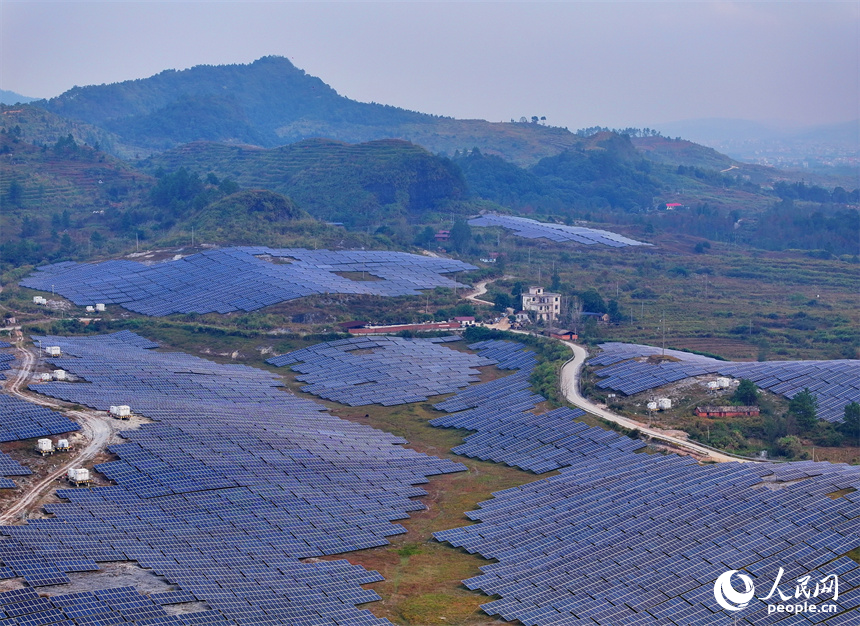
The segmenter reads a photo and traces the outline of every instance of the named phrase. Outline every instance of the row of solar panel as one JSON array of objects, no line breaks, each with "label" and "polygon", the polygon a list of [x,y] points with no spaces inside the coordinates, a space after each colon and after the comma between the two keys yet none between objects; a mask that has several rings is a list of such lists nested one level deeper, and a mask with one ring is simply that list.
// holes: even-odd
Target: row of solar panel
[{"label": "row of solar panel", "polygon": [[302,373],[296,380],[310,383],[301,389],[318,396],[352,406],[378,403],[387,406],[423,401],[430,396],[452,392],[478,380],[479,371],[474,368],[494,364],[493,360],[450,349],[432,340],[391,337],[366,338],[359,337],[320,344],[268,359],[267,363],[278,366],[290,365],[292,369]]},{"label": "row of solar panel", "polygon": [[615,248],[633,246],[650,245],[607,231],[583,227],[546,223],[526,218],[502,215],[486,214],[468,221],[471,226],[486,227],[498,226],[514,231],[515,235],[529,239],[543,238],[558,242],[573,242],[588,245],[600,244]]},{"label": "row of solar panel", "polygon": [[[40,290],[52,289],[80,306],[97,302],[121,304],[126,308],[143,314],[160,316],[174,313],[251,311],[280,302],[314,294],[335,293],[390,296],[417,295],[420,289],[465,286],[441,275],[447,273],[471,270],[475,267],[459,261],[401,253],[366,251],[339,252],[294,249],[235,248],[209,251],[177,260],[148,265],[122,260],[93,264],[62,263],[38,268],[37,272],[21,281],[21,285]],[[353,281],[335,272],[372,271],[379,281]],[[265,255],[289,259],[293,262],[277,264],[258,258]]]},{"label": "row of solar panel", "polygon": [[818,417],[831,422],[840,422],[844,417],[845,406],[851,402],[860,402],[860,360],[751,362],[747,363],[732,363],[670,349],[665,352],[675,361],[652,363],[636,359],[662,353],[661,348],[632,344],[606,343],[601,345],[602,353],[588,361],[591,366],[606,366],[595,372],[601,379],[596,386],[630,395],[662,386],[685,378],[709,374],[749,379],[761,388],[792,398],[807,387],[818,399]]},{"label": "row of solar panel", "polygon": [[[121,458],[98,467],[118,485],[91,491],[70,489],[58,492],[67,502],[46,506],[52,517],[26,526],[2,528],[8,538],[0,544],[0,558],[18,573],[23,557],[9,548],[19,548],[31,563],[62,576],[70,564],[59,557],[68,551],[95,560],[133,560],[152,568],[240,624],[272,616],[265,609],[266,602],[289,601],[302,619],[277,615],[278,623],[385,623],[354,605],[379,598],[358,585],[380,579],[378,574],[345,564],[301,563],[298,558],[333,554],[388,543],[385,538],[405,530],[393,522],[424,506],[411,498],[426,492],[418,486],[431,475],[464,469],[461,465],[402,448],[403,439],[333,417],[319,405],[284,392],[276,376],[244,366],[214,364],[188,355],[150,351],[152,344],[130,333],[113,335],[83,338],[39,337],[45,345],[61,345],[64,357],[49,359],[88,383],[80,384],[57,381],[38,386],[40,392],[104,410],[111,404],[130,404],[134,412],[155,420],[134,431],[122,431],[128,443],[110,447]],[[30,573],[31,585],[46,582]]]},{"label": "row of solar panel", "polygon": [[[744,568],[753,578],[771,585],[781,566],[788,581],[809,573],[815,582],[832,573],[840,576],[839,613],[820,616],[830,624],[844,624],[860,603],[860,571],[856,562],[842,555],[857,546],[859,502],[851,498],[831,499],[828,494],[860,484],[859,468],[811,462],[776,467],[735,464],[700,466],[688,459],[623,453],[627,458],[596,456],[583,459],[555,477],[499,493],[468,516],[480,524],[435,534],[438,539],[500,561],[482,568],[484,575],[464,581],[467,587],[502,597],[483,606],[487,612],[527,623],[669,624],[716,623],[727,618],[713,598],[714,579],[725,570]],[[767,623],[767,605],[758,603],[740,616],[752,624]],[[765,480],[775,485],[798,477],[808,480],[773,491],[759,488]],[[798,501],[807,505],[799,513]]]}]

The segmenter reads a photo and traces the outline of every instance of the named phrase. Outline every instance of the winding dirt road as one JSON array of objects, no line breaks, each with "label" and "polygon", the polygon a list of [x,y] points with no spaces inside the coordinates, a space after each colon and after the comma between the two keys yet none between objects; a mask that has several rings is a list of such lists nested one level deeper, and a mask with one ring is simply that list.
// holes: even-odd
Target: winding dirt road
[{"label": "winding dirt road", "polygon": [[637,429],[642,433],[654,439],[688,451],[706,460],[721,462],[750,462],[752,460],[720,452],[687,440],[671,436],[659,430],[651,428],[639,422],[616,414],[592,402],[581,395],[579,385],[580,375],[588,354],[583,347],[571,342],[561,341],[574,352],[574,357],[565,363],[561,370],[560,383],[562,393],[569,402],[586,411],[609,421],[630,429]]},{"label": "winding dirt road", "polygon": [[495,303],[483,300],[478,297],[487,293],[487,284],[495,281],[497,279],[489,279],[477,283],[471,292],[467,293],[464,298],[473,302],[493,306]]},{"label": "winding dirt road", "polygon": [[26,383],[32,378],[37,359],[33,352],[25,347],[21,338],[16,344],[16,350],[21,360],[21,366],[16,376],[6,387],[6,392],[28,402],[37,404],[63,413],[80,424],[82,433],[87,442],[84,447],[76,449],[64,458],[64,462],[32,487],[29,492],[0,514],[0,523],[7,524],[20,520],[23,513],[37,505],[56,488],[56,480],[66,475],[68,469],[72,467],[80,467],[103,451],[115,439],[118,428],[108,414],[92,410],[72,410],[60,403],[49,398],[24,390]]}]

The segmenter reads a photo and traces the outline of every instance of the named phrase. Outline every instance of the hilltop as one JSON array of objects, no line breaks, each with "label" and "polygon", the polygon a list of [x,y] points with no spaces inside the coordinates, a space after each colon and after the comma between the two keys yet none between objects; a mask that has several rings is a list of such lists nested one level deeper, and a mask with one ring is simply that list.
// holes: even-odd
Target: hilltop
[{"label": "hilltop", "polygon": [[[199,212],[239,191],[269,191],[315,218],[381,237],[380,245],[425,245],[432,240],[432,229],[483,209],[529,215],[552,221],[582,220],[637,227],[641,234],[660,231],[775,250],[791,247],[839,255],[856,255],[856,190],[824,178],[738,162],[713,149],[646,129],[584,129],[575,133],[530,122],[492,123],[479,120],[458,120],[343,98],[334,89],[279,57],[266,57],[247,65],[201,66],[181,71],[168,70],[149,78],[107,85],[77,87],[52,100],[1,108],[4,160],[0,189],[6,212],[3,236],[4,258],[10,262],[55,260],[91,252],[112,253],[148,241],[184,241],[195,226],[213,240],[235,243],[261,237],[275,245],[286,245],[284,238],[307,237],[310,217],[293,220],[285,231],[279,220],[256,219],[267,212],[230,210],[228,221],[210,218],[225,207]],[[259,201],[246,195],[232,205],[240,207]],[[691,245],[706,250],[706,240]]]},{"label": "hilltop", "polygon": [[342,96],[321,80],[295,67],[285,57],[268,56],[247,65],[199,66],[181,71],[167,70],[149,78],[106,85],[76,87],[55,98],[36,102],[38,106],[58,115],[94,126],[117,137],[122,144],[134,147],[143,154],[163,151],[194,140],[273,147],[312,138],[326,137],[352,143],[395,138],[419,143],[434,152],[448,152],[473,146],[519,163],[531,163],[577,144],[580,140],[567,130],[528,123],[492,123],[481,120],[455,120],[374,103],[361,103]]},{"label": "hilltop", "polygon": [[21,103],[22,104],[38,100],[35,98],[27,97],[12,91],[0,89],[0,104],[9,104],[9,105]]}]

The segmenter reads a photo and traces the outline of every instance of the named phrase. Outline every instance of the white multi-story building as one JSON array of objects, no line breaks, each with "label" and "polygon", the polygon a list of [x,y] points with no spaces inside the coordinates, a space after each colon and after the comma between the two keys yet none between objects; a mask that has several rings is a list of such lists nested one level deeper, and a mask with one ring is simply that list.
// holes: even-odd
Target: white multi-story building
[{"label": "white multi-story building", "polygon": [[538,320],[550,322],[555,321],[560,314],[561,304],[561,293],[544,292],[542,287],[534,286],[530,286],[528,292],[522,294],[522,309],[525,311],[534,311]]}]

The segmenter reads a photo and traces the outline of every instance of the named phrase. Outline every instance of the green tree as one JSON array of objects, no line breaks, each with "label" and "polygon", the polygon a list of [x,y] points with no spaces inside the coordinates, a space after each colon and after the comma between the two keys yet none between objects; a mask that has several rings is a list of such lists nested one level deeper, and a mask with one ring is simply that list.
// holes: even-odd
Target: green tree
[{"label": "green tree", "polygon": [[579,295],[582,301],[583,311],[597,313],[606,313],[606,305],[603,299],[600,295],[594,288],[591,288],[582,292]]},{"label": "green tree", "polygon": [[810,392],[809,388],[804,388],[804,390],[795,395],[790,401],[789,406],[789,413],[795,416],[799,427],[804,430],[809,430],[815,427],[817,420],[817,398]]},{"label": "green tree", "polygon": [[514,308],[515,306],[513,298],[506,293],[502,292],[501,293],[497,293],[493,296],[494,308],[498,311],[503,312],[510,307]]},{"label": "green tree", "polygon": [[71,134],[69,134],[64,138],[58,139],[54,146],[55,152],[73,152],[77,150],[78,146]]},{"label": "green tree", "polygon": [[747,406],[757,405],[759,398],[759,392],[757,386],[750,380],[746,379],[742,379],[739,384],[733,395],[733,400]]},{"label": "green tree", "polygon": [[472,304],[466,303],[460,303],[455,306],[452,311],[455,316],[474,316],[476,312]]},{"label": "green tree", "polygon": [[843,423],[839,424],[838,428],[845,436],[850,438],[854,442],[860,445],[860,403],[856,402],[851,402],[845,406]]},{"label": "green tree", "polygon": [[454,224],[450,232],[449,238],[455,250],[462,253],[468,249],[472,239],[472,235],[471,228],[466,221],[462,219],[458,219]]},{"label": "green tree", "polygon": [[182,167],[173,173],[161,175],[150,193],[151,200],[156,205],[163,208],[187,208],[191,203],[203,190],[203,183],[197,175],[190,173],[186,168]]},{"label": "green tree", "polygon": [[97,249],[101,249],[105,241],[105,237],[101,233],[97,231],[93,231],[93,232],[90,238],[90,241],[93,247]]},{"label": "green tree", "polygon": [[23,199],[23,186],[16,180],[12,180],[9,184],[6,198],[10,205],[20,206]]},{"label": "green tree", "polygon": [[435,232],[431,226],[425,226],[422,230],[418,232],[415,238],[415,245],[422,246],[427,246],[433,241],[435,236]]},{"label": "green tree", "polygon": [[800,456],[802,452],[802,442],[798,437],[791,435],[780,438],[777,442],[777,448],[780,453],[790,458],[795,458]]},{"label": "green tree", "polygon": [[239,184],[232,180],[227,178],[225,178],[219,183],[218,187],[220,192],[225,195],[230,195],[238,192],[240,188]]},{"label": "green tree", "polygon": [[41,229],[41,221],[37,218],[24,217],[22,221],[21,232],[21,237],[25,238],[37,236]]}]

